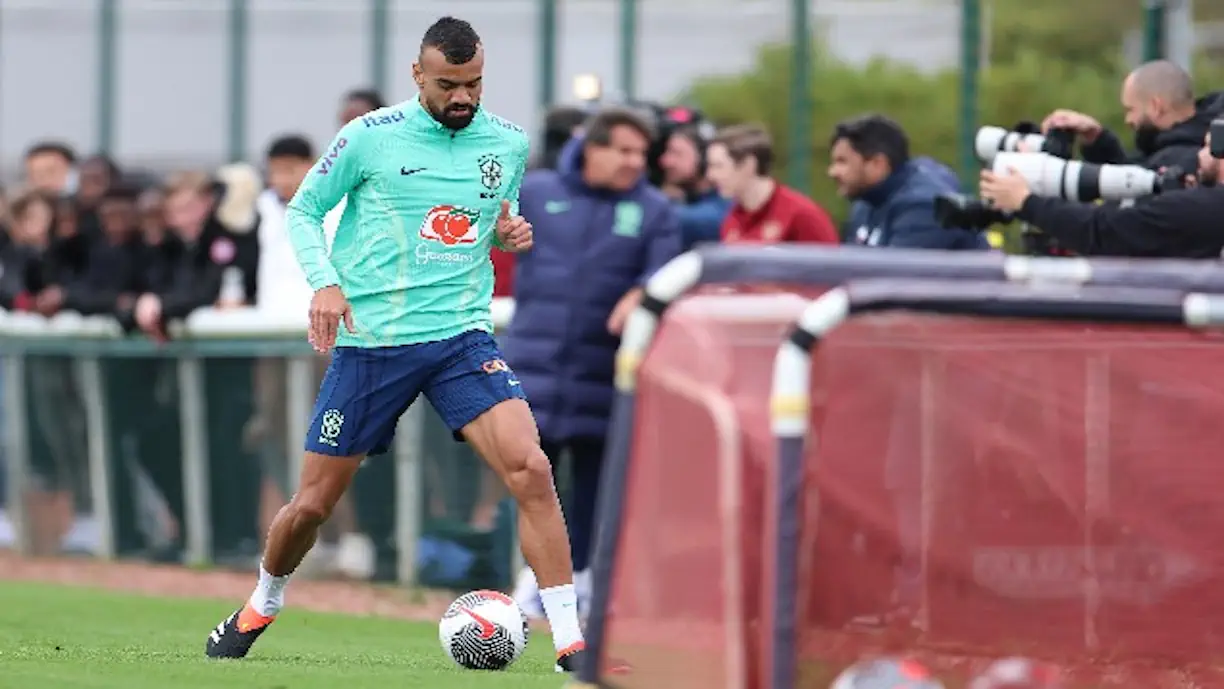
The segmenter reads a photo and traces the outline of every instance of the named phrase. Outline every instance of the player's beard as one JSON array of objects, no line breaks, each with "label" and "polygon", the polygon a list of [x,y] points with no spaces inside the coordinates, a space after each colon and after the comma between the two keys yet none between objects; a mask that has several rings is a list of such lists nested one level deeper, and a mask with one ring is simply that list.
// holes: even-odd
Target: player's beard
[{"label": "player's beard", "polygon": [[467,110],[457,113],[452,110],[453,106],[446,107],[441,110],[435,110],[431,105],[430,112],[436,121],[448,128],[454,130],[461,130],[467,126],[472,122],[479,107],[479,104],[471,104]]}]

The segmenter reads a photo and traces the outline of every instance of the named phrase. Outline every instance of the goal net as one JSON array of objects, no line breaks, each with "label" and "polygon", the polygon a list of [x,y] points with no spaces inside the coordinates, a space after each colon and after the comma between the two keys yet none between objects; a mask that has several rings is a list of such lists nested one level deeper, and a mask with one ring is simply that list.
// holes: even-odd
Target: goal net
[{"label": "goal net", "polygon": [[[1224,446],[1224,342],[1184,328],[1028,320],[1012,321],[896,312],[853,318],[822,342],[812,361],[808,441],[803,452],[803,519],[794,551],[799,564],[794,606],[797,687],[824,688],[840,668],[865,655],[912,654],[962,678],[979,659],[1018,654],[1057,660],[1090,686],[1187,686],[1223,676],[1208,664],[1224,650],[1224,549],[1219,448]],[[611,680],[619,687],[770,687],[774,590],[777,443],[770,426],[770,388],[777,348],[815,292],[738,295],[699,294],[679,300],[669,310],[639,371],[633,440],[601,656],[627,661],[633,673]]]}]

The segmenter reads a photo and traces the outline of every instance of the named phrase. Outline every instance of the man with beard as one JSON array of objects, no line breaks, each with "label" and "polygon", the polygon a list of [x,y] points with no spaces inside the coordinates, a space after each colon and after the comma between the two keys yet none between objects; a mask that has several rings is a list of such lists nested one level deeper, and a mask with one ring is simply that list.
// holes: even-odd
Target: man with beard
[{"label": "man with beard", "polygon": [[1197,154],[1212,119],[1224,110],[1224,93],[1213,93],[1195,101],[1192,77],[1177,64],[1166,60],[1158,60],[1141,65],[1124,80],[1121,93],[1121,103],[1126,112],[1125,121],[1134,131],[1136,156],[1128,156],[1118,137],[1089,115],[1070,110],[1056,110],[1044,119],[1041,128],[1044,134],[1057,129],[1073,131],[1077,135],[1083,160],[1097,164],[1138,164],[1153,170],[1177,166],[1188,173],[1197,169]]},{"label": "man with beard", "polygon": [[[529,139],[521,128],[480,108],[485,56],[482,41],[467,21],[443,16],[426,31],[412,73],[420,95],[408,101],[372,112],[345,125],[327,147],[288,205],[287,228],[296,256],[314,293],[310,309],[309,340],[318,352],[333,352],[310,422],[297,492],[272,522],[255,588],[249,599],[210,632],[205,653],[212,658],[243,658],[284,607],[285,587],[366,457],[389,451],[399,416],[423,393],[457,438],[467,441],[505,483],[518,505],[520,539],[525,557],[539,577],[560,671],[573,671],[585,651],[573,584],[568,537],[548,459],[540,447],[537,428],[520,383],[493,340],[491,310],[494,276],[488,253],[494,243],[512,251],[527,251],[533,244],[532,226],[517,214],[519,188],[527,166]],[[323,218],[347,194],[348,200],[330,252],[325,243]]]},{"label": "man with beard", "polygon": [[838,123],[830,139],[828,176],[836,183],[839,195],[854,202],[848,222],[846,242],[875,247],[947,250],[988,250],[990,246],[983,235],[963,229],[948,229],[938,226],[934,211],[935,199],[939,194],[958,191],[954,173],[930,158],[911,158],[908,136],[897,122],[878,114],[871,114]]},{"label": "man with beard", "polygon": [[719,242],[722,223],[731,207],[731,201],[722,197],[714,186],[706,177],[706,150],[709,142],[697,124],[679,126],[671,132],[658,162],[665,178],[661,188],[675,203],[676,214],[680,223],[683,249],[688,249],[701,242]]},{"label": "man with beard", "polygon": [[[1196,155],[1197,183],[1189,188],[1165,192],[1130,207],[1108,204],[1090,205],[1054,198],[1038,197],[1032,194],[1024,177],[1013,170],[1008,174],[996,174],[988,170],[981,173],[980,196],[1001,210],[1014,213],[1016,218],[1035,225],[1056,239],[1061,246],[1083,255],[1164,258],[1220,258],[1224,243],[1224,228],[1219,219],[1224,216],[1224,187],[1218,185],[1222,161],[1211,154],[1211,135],[1209,131]],[[1224,121],[1216,127],[1224,128]]]}]

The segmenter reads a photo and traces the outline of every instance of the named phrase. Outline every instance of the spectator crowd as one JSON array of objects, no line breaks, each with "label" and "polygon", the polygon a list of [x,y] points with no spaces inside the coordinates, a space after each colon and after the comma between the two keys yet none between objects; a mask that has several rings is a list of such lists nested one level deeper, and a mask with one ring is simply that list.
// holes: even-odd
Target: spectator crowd
[{"label": "spectator crowd", "polygon": [[[820,204],[776,179],[777,152],[766,129],[750,123],[717,129],[696,109],[632,103],[602,108],[556,107],[547,114],[520,195],[520,211],[536,228],[536,248],[518,258],[494,249],[495,295],[515,297],[516,315],[503,335],[504,353],[529,392],[544,447],[551,459],[569,458],[574,494],[567,507],[580,595],[592,537],[596,491],[611,408],[614,355],[627,316],[642,301],[642,285],[652,272],[684,250],[705,243],[813,243],[960,251],[991,251],[980,226],[948,226],[936,217],[937,199],[962,192],[957,176],[942,162],[914,155],[902,125],[883,115],[867,115],[839,123],[823,143],[828,175],[852,206],[840,227]],[[216,170],[175,173],[163,181],[127,170],[103,155],[82,158],[61,142],[39,142],[25,153],[23,183],[0,208],[0,309],[47,316],[63,312],[113,316],[126,331],[165,340],[168,323],[201,308],[249,307],[305,316],[312,294],[299,269],[285,229],[285,206],[318,159],[319,151],[306,137],[288,134],[270,143],[260,167],[235,163]],[[1120,93],[1139,154],[1127,155],[1119,139],[1087,114],[1060,109],[1044,119],[1041,132],[1063,131],[1079,146],[1086,161],[1187,169],[1191,188],[1134,204],[1083,204],[1059,198],[1035,198],[1023,175],[984,171],[979,195],[995,208],[1042,227],[1064,247],[1086,255],[1219,257],[1224,238],[1215,221],[1224,211],[1224,189],[1216,187],[1220,161],[1208,154],[1212,122],[1224,112],[1224,96],[1195,97],[1188,74],[1164,61],[1143,65],[1128,77]],[[257,408],[242,437],[260,428],[283,427],[284,365],[268,360],[255,366]],[[268,521],[290,490],[285,448],[281,446],[263,473],[261,521]],[[361,90],[343,97],[338,118],[340,125],[386,106],[378,92]],[[363,517],[343,503],[336,513],[342,540]],[[522,573],[520,602],[532,613],[530,572]],[[325,220],[325,230],[333,232],[344,201]],[[390,491],[391,480],[373,480]]]},{"label": "spectator crowd", "polygon": [[[284,230],[284,206],[317,158],[317,150],[305,136],[281,136],[268,147],[262,168],[235,163],[215,171],[178,172],[163,180],[126,169],[103,154],[80,158],[70,146],[53,140],[37,143],[25,152],[23,183],[0,197],[0,309],[51,315],[64,311],[114,316],[125,330],[163,339],[166,323],[201,307],[258,306],[279,310],[303,307],[309,301]],[[635,103],[622,110],[648,140],[639,161],[621,161],[621,173],[658,191],[672,207],[681,251],[706,242],[804,242],[962,250],[990,249],[980,228],[941,228],[932,209],[937,195],[962,191],[955,174],[941,162],[912,155],[903,127],[887,117],[871,115],[839,123],[827,141],[828,175],[852,206],[840,227],[804,193],[781,184],[775,177],[776,152],[765,129],[748,123],[717,130],[695,109]],[[1121,104],[1135,133],[1136,155],[1126,153],[1117,134],[1104,130],[1092,115],[1061,109],[1044,118],[1041,131],[1061,130],[1075,137],[1087,162],[1115,164],[1136,163],[1156,170],[1175,165],[1194,177],[1211,120],[1224,112],[1224,97],[1214,93],[1195,99],[1187,73],[1169,62],[1160,61],[1139,67],[1123,84]],[[547,114],[535,153],[536,168],[567,172],[575,163],[573,141],[581,141],[591,109],[558,106]],[[360,89],[343,97],[338,119],[341,124],[385,105],[379,93]],[[513,294],[513,258],[494,250],[498,296]],[[1095,251],[1078,237],[1070,239],[1087,253],[1126,253],[1126,246]],[[1212,179],[1210,160],[1203,160],[1203,178]],[[983,195],[997,194],[996,185],[987,181]],[[332,229],[344,203],[331,216]]]}]

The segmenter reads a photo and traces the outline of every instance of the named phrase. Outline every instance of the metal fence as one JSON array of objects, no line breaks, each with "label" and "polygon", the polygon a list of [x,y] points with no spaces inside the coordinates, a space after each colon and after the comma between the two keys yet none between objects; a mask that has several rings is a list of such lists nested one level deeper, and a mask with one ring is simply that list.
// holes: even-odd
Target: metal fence
[{"label": "metal fence", "polygon": [[[65,315],[48,320],[16,314],[0,316],[0,352],[3,356],[6,502],[0,537],[8,532],[19,551],[47,553],[74,551],[105,557],[138,557],[194,564],[255,566],[269,512],[292,491],[321,365],[306,343],[302,319],[282,321],[256,310],[202,311],[194,314],[169,344],[122,338],[113,321]],[[418,403],[402,419],[391,455],[369,460],[357,474],[349,515],[338,514],[340,532],[325,538],[322,552],[345,536],[359,535],[372,557],[359,576],[443,586],[505,586],[516,558],[513,505],[492,473],[466,446],[457,443],[426,403]],[[498,299],[494,319],[504,325],[513,306]]]},{"label": "metal fence", "polygon": [[[412,93],[410,66],[425,26],[444,13],[460,14],[480,28],[491,54],[485,100],[500,113],[519,123],[535,123],[543,105],[568,100],[569,85],[577,75],[597,74],[621,96],[672,99],[699,77],[745,71],[763,45],[789,42],[794,48],[797,84],[810,68],[813,35],[824,51],[853,65],[884,57],[928,71],[960,67],[964,106],[960,130],[967,143],[975,128],[979,60],[988,47],[992,0],[453,0],[0,0],[0,170],[12,172],[22,149],[38,138],[62,139],[79,148],[109,153],[129,165],[162,169],[258,159],[272,137],[294,131],[323,142],[333,133],[335,102],[348,88],[371,85],[398,99]],[[1145,0],[1144,57],[1169,53],[1187,65],[1191,48],[1191,0]],[[788,103],[794,138],[786,144],[795,151],[810,149],[810,102],[801,96]]]},{"label": "metal fence", "polygon": [[[793,6],[808,6],[808,0],[677,0],[454,0],[0,0],[0,147],[5,171],[13,170],[23,148],[43,136],[63,139],[82,149],[107,151],[126,164],[161,168],[218,163],[228,159],[258,160],[271,137],[296,130],[319,142],[332,135],[337,100],[346,89],[372,84],[396,99],[413,93],[410,68],[423,30],[440,15],[452,12],[469,20],[481,31],[491,56],[485,98],[499,113],[522,124],[536,121],[541,104],[569,100],[569,86],[577,74],[596,74],[613,90],[647,98],[672,98],[698,77],[747,69],[761,45],[790,41]],[[929,70],[956,65],[958,4],[950,0],[811,1],[811,26],[835,54],[857,63],[881,56],[918,64]]]}]

